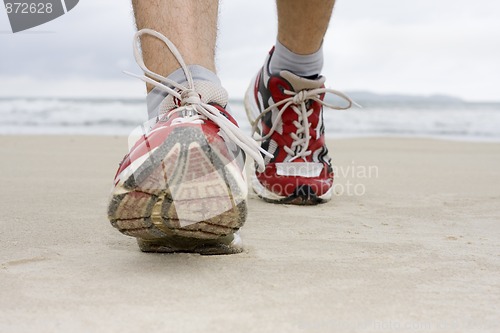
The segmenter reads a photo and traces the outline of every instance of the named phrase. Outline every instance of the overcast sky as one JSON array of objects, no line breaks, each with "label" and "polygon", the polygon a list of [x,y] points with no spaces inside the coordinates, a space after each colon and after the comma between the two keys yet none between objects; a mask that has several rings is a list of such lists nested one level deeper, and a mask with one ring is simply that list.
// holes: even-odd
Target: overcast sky
[{"label": "overcast sky", "polygon": [[[494,0],[467,1],[463,0],[338,0],[332,22],[324,43],[325,59],[324,75],[328,78],[327,85],[340,90],[367,90],[380,93],[432,94],[449,94],[472,100],[500,100],[500,1]],[[125,96],[136,97],[145,95],[142,83],[122,74],[122,70],[140,72],[132,57],[131,47],[134,30],[131,6],[129,0],[81,0],[77,7],[59,19],[23,33],[11,34],[5,9],[0,8],[0,96]],[[276,30],[276,12],[272,0],[223,0],[221,4],[221,13],[217,60],[218,70],[225,86],[233,98],[241,98],[250,79],[262,64],[267,52],[274,42]]]}]

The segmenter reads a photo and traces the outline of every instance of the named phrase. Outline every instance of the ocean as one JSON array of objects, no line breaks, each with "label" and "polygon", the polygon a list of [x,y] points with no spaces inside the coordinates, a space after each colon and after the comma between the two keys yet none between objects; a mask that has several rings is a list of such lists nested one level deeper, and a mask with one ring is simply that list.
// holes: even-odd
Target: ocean
[{"label": "ocean", "polygon": [[[346,111],[325,109],[324,116],[327,137],[405,136],[414,137],[426,137],[478,141],[500,141],[500,103],[472,103],[454,99],[440,98],[420,98],[375,97],[361,94],[356,100],[364,108],[353,108]],[[148,119],[144,99],[82,99],[60,98],[17,98],[0,98],[0,134],[5,135],[63,134],[76,135],[128,135],[135,128]],[[233,114],[243,129],[249,134],[250,130],[242,100],[232,100],[230,103]]]}]

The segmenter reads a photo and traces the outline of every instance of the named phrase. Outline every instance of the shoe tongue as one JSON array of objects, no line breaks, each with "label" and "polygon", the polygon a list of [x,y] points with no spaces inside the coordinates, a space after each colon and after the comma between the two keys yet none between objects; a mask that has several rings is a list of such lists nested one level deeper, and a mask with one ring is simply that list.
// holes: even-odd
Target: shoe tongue
[{"label": "shoe tongue", "polygon": [[307,90],[320,88],[324,85],[326,78],[322,76],[320,76],[316,79],[313,80],[298,76],[288,71],[284,70],[280,72],[280,76],[282,77],[290,83],[293,89],[297,92],[303,90]]},{"label": "shoe tongue", "polygon": [[[208,104],[210,103],[217,104],[223,107],[227,106],[228,100],[228,93],[223,87],[218,84],[208,81],[199,80],[194,82],[194,89],[200,96],[202,102]],[[177,107],[178,107],[175,100],[172,95],[168,95],[163,101],[160,106],[159,114],[164,114]],[[187,82],[183,82],[182,85],[187,86]]]}]

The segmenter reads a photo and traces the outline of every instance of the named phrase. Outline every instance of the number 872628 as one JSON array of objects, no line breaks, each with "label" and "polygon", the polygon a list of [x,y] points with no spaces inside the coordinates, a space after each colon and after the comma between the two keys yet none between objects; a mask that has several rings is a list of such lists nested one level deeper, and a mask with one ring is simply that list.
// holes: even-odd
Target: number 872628
[{"label": "number 872628", "polygon": [[18,3],[7,3],[5,6],[8,14],[14,13],[25,14],[33,14],[37,13],[39,14],[43,14],[47,13],[48,14],[52,13],[53,9],[52,7],[52,3],[24,3],[20,2]]}]

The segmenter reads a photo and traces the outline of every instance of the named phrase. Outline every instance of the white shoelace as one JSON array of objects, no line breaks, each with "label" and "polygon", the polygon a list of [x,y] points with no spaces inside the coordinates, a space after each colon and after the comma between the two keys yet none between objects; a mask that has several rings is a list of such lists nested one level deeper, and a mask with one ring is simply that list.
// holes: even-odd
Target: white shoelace
[{"label": "white shoelace", "polygon": [[[138,75],[128,72],[125,73],[152,85],[168,93],[181,101],[180,106],[172,110],[164,116],[166,120],[175,113],[179,113],[181,117],[177,118],[172,121],[172,125],[183,123],[188,123],[202,124],[204,120],[209,119],[215,123],[227,136],[258,164],[258,170],[263,171],[265,167],[262,153],[271,157],[274,157],[263,149],[260,146],[255,140],[248,136],[239,128],[229,120],[215,107],[201,101],[200,96],[195,90],[194,82],[191,73],[175,45],[166,37],[159,32],[149,29],[142,29],[135,34],[133,46],[134,54],[137,63],[146,75]],[[181,67],[187,80],[187,87],[160,75],[148,69],[144,62],[141,52],[139,51],[138,44],[140,37],[145,34],[151,35],[163,41],[174,56]],[[166,85],[170,85],[178,90],[177,91]]]},{"label": "white shoelace", "polygon": [[[263,141],[268,139],[276,130],[279,125],[282,121],[282,116],[286,109],[290,107],[298,116],[298,120],[292,122],[297,129],[296,132],[290,134],[293,140],[291,147],[285,146],[284,149],[292,157],[289,162],[301,157],[309,156],[313,153],[308,149],[311,137],[310,132],[311,123],[309,121],[309,116],[313,114],[313,109],[307,109],[306,102],[310,100],[315,101],[326,107],[337,110],[347,110],[353,105],[360,106],[343,93],[334,89],[324,88],[318,88],[316,89],[304,90],[297,92],[288,90],[284,90],[284,94],[291,96],[269,106],[258,115],[252,126],[252,133],[256,134],[259,122],[266,114],[276,108],[281,107],[269,132],[267,135],[256,138],[257,141]],[[332,105],[321,100],[319,96],[325,93],[330,93],[339,97],[347,101],[348,105],[344,107]],[[299,150],[296,152],[297,146]]]}]

